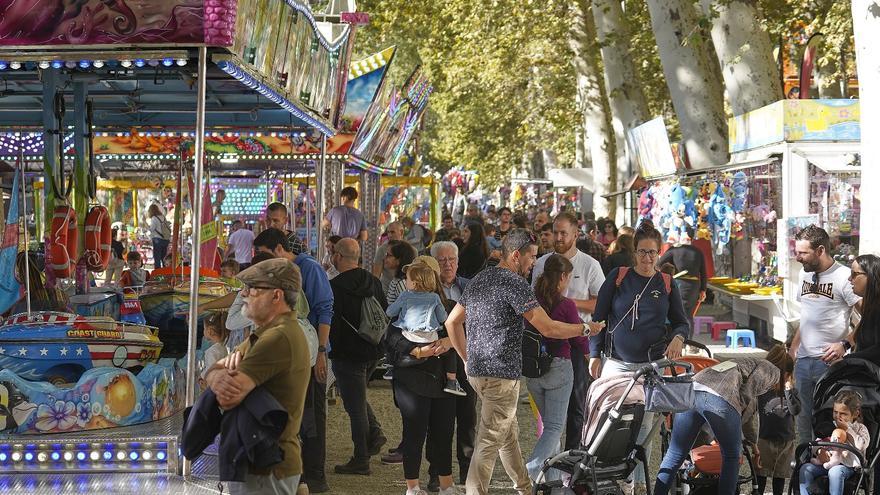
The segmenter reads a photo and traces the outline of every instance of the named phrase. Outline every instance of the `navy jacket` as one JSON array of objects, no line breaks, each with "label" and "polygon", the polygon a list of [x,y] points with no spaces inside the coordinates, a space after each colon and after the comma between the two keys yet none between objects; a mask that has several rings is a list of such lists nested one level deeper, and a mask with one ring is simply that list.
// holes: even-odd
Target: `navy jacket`
[{"label": "navy jacket", "polygon": [[218,433],[220,434],[219,464],[220,481],[244,481],[249,465],[258,468],[268,468],[282,461],[284,455],[278,441],[288,421],[288,413],[275,398],[261,387],[256,387],[245,398],[239,406],[225,412],[221,411],[214,394],[209,388],[197,399],[194,405],[185,411],[185,422],[181,439],[182,454],[193,461],[211,444]]}]

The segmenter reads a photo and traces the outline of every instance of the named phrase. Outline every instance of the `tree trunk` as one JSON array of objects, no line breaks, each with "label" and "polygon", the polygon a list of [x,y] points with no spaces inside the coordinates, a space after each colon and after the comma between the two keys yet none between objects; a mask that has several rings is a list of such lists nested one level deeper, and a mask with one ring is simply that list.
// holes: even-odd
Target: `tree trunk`
[{"label": "tree trunk", "polygon": [[700,0],[703,10],[712,20],[711,36],[716,51],[729,101],[734,115],[740,115],[773,103],[783,98],[781,82],[778,69],[773,56],[773,47],[768,33],[762,28],[754,0]]},{"label": "tree trunk", "polygon": [[690,0],[647,0],[652,24],[664,73],[679,123],[687,156],[692,169],[702,169],[724,164],[728,161],[727,126],[723,103],[723,89],[717,76],[716,61],[707,51],[710,44],[697,30],[697,12]]},{"label": "tree trunk", "polygon": [[842,79],[839,74],[835,74],[840,65],[839,60],[835,58],[823,63],[821,59],[817,62],[815,71],[816,77],[815,83],[816,83],[819,98],[824,99],[843,98],[842,85]]},{"label": "tree trunk", "polygon": [[627,145],[626,137],[628,131],[648,120],[649,112],[645,95],[629,49],[631,29],[618,0],[593,0],[592,8],[604,69],[604,80],[611,114],[617,154],[617,179],[614,184],[616,190],[628,181],[632,173],[632,157]]},{"label": "tree trunk", "polygon": [[581,107],[585,133],[588,138],[588,149],[594,172],[594,197],[593,210],[597,217],[615,217],[615,201],[601,197],[612,191],[612,186],[616,181],[616,170],[614,141],[608,116],[608,105],[602,78],[596,43],[596,32],[588,0],[575,0],[572,5],[572,26],[570,34],[570,44],[575,55],[573,61],[577,76],[578,91],[581,95]]},{"label": "tree trunk", "polygon": [[[861,182],[865,191],[870,191],[870,185],[880,184],[880,170],[876,166],[880,161],[880,142],[877,138],[880,134],[880,4],[875,0],[852,0],[852,10],[859,85],[861,140],[861,163],[865,164],[862,168]],[[867,193],[861,195],[861,234],[859,248],[861,254],[880,252],[880,229],[871,228],[880,216],[880,195]]]}]

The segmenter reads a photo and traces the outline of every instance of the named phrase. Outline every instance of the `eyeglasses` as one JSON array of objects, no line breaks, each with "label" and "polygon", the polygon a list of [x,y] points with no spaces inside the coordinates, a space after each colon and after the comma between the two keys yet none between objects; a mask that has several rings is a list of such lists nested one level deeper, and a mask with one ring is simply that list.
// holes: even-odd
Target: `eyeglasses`
[{"label": "eyeglasses", "polygon": [[272,287],[256,286],[244,286],[241,291],[242,297],[246,297],[250,295],[251,291],[256,290],[275,290],[277,289]]},{"label": "eyeglasses", "polygon": [[452,264],[457,261],[457,258],[453,257],[445,257],[441,258],[435,258],[438,263],[439,264],[443,265],[444,264]]},{"label": "eyeglasses", "polygon": [[660,253],[656,250],[651,250],[639,249],[636,251],[639,257],[655,257]]}]

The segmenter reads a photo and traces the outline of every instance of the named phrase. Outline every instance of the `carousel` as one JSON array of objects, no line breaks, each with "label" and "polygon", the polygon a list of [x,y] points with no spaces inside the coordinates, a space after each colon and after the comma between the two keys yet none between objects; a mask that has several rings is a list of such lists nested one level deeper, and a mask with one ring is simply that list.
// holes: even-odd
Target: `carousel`
[{"label": "carousel", "polygon": [[[198,391],[196,378],[200,363],[198,302],[225,294],[230,288],[216,278],[217,219],[213,216],[207,169],[223,156],[206,152],[207,140],[255,128],[281,130],[288,136],[307,135],[320,144],[309,161],[320,180],[327,178],[327,141],[338,131],[355,29],[337,16],[321,23],[307,5],[295,1],[283,2],[183,0],[133,4],[100,2],[37,14],[32,1],[7,11],[0,23],[0,75],[10,91],[0,104],[0,158],[12,183],[0,261],[0,300],[8,299],[7,310],[20,309],[0,323],[0,473],[135,472],[199,473],[201,458],[191,465],[177,456],[183,408],[192,403]],[[142,175],[144,170],[155,175],[179,174],[178,186],[189,176],[191,204],[177,207],[175,214],[190,209],[191,248],[188,260],[176,259],[151,282],[128,294],[92,286],[90,278],[106,269],[110,258],[110,211],[97,198],[98,177],[121,179]],[[73,312],[43,310],[32,281],[50,290],[69,292]],[[121,138],[138,153],[114,153],[101,138]],[[177,232],[171,252],[180,253],[184,236]],[[286,168],[285,160],[277,160],[262,169]]]}]

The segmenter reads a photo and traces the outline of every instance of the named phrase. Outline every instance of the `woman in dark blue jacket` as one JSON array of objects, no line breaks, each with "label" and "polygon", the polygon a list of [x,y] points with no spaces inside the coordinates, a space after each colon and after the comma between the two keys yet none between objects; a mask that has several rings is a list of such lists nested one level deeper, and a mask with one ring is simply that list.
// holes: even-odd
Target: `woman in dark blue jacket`
[{"label": "woman in dark blue jacket", "polygon": [[[634,371],[649,362],[663,358],[675,359],[681,356],[682,347],[689,330],[689,325],[678,289],[670,276],[657,270],[656,265],[662,241],[660,233],[649,223],[643,222],[635,232],[636,264],[633,268],[622,267],[611,270],[599,292],[595,310],[592,315],[593,321],[606,321],[605,329],[590,339],[590,371],[593,378]],[[644,444],[655,420],[655,414],[646,412],[637,442],[644,445],[646,455],[650,456],[650,443]],[[634,483],[641,484],[645,483],[643,470],[637,466],[633,476]]]}]

